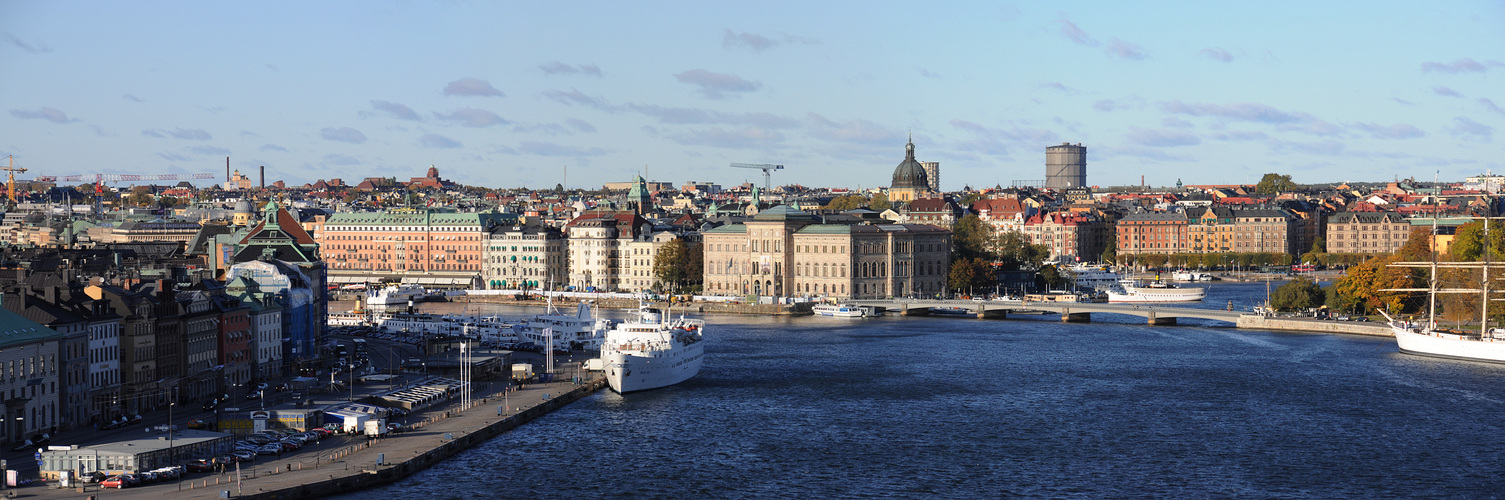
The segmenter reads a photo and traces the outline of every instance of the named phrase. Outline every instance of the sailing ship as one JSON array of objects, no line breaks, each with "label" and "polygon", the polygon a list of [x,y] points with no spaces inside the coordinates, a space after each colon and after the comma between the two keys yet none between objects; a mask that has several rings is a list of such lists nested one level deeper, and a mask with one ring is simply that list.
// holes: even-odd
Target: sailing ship
[{"label": "sailing ship", "polygon": [[[1489,261],[1490,244],[1484,244],[1484,262],[1460,262],[1438,263],[1436,257],[1436,218],[1434,214],[1432,236],[1432,260],[1426,263],[1410,262],[1392,263],[1392,267],[1427,267],[1431,271],[1427,289],[1385,289],[1380,291],[1404,291],[1409,292],[1424,291],[1428,293],[1428,315],[1425,323],[1398,320],[1381,310],[1381,314],[1385,316],[1396,339],[1398,350],[1403,353],[1418,355],[1500,363],[1505,363],[1505,330],[1488,328],[1489,276],[1492,265]],[[1476,332],[1438,327],[1436,321],[1436,297],[1437,293],[1479,293],[1482,301],[1480,329]],[[1468,269],[1477,268],[1481,270],[1481,287],[1477,289],[1439,289],[1437,285],[1437,272],[1438,268],[1457,268]],[[1489,218],[1482,218],[1484,222],[1484,241],[1489,242]]]}]

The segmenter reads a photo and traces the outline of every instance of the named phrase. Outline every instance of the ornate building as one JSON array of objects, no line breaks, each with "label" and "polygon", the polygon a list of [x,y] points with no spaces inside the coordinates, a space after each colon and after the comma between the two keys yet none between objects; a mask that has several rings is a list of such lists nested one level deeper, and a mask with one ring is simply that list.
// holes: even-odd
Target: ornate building
[{"label": "ornate building", "polygon": [[908,202],[921,198],[929,197],[933,192],[925,168],[915,157],[915,147],[911,140],[906,146],[906,157],[896,168],[893,173],[892,182],[889,188],[888,197],[890,202]]}]

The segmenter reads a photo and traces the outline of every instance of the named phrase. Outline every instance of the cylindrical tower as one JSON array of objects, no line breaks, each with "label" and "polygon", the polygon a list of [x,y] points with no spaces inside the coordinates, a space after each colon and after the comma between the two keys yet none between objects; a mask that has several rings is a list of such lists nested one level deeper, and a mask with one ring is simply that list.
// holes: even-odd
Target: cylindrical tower
[{"label": "cylindrical tower", "polygon": [[1075,146],[1067,142],[1060,145],[1046,147],[1046,173],[1045,188],[1060,190],[1086,186],[1086,148],[1079,143]]}]

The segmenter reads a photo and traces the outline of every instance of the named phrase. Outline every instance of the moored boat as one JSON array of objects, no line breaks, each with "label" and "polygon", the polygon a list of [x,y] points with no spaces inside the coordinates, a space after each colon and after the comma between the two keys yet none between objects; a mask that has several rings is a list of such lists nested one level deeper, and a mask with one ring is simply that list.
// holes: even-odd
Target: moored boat
[{"label": "moored boat", "polygon": [[1122,282],[1119,288],[1107,291],[1108,302],[1134,303],[1139,302],[1193,302],[1203,300],[1206,294],[1205,288],[1195,287],[1185,287],[1163,282],[1158,281],[1145,284],[1134,282]]},{"label": "moored boat", "polygon": [[859,318],[876,316],[880,314],[876,307],[868,306],[861,306],[850,304],[820,304],[812,307],[812,312],[818,316],[838,317]]},{"label": "moored boat", "polygon": [[608,384],[617,393],[626,393],[664,387],[680,383],[698,374],[701,368],[704,352],[703,337],[704,321],[681,318],[677,320],[667,319],[659,309],[644,305],[639,307],[636,319],[620,323],[606,334],[600,357]]}]

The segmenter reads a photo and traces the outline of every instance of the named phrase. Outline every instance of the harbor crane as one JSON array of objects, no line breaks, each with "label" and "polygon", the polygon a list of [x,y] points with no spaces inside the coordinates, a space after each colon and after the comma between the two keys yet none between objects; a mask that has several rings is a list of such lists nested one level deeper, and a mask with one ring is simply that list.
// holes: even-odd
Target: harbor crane
[{"label": "harbor crane", "polygon": [[8,173],[7,184],[6,183],[9,201],[13,203],[16,201],[14,175],[18,172],[24,173],[28,170],[24,168],[16,168],[14,164],[13,155],[8,156],[9,166],[7,167],[0,168]]},{"label": "harbor crane", "polygon": [[762,169],[765,180],[765,185],[764,190],[767,191],[771,190],[771,172],[775,170],[780,170],[784,169],[784,165],[764,164],[732,163],[729,166],[736,168],[743,168]]}]

